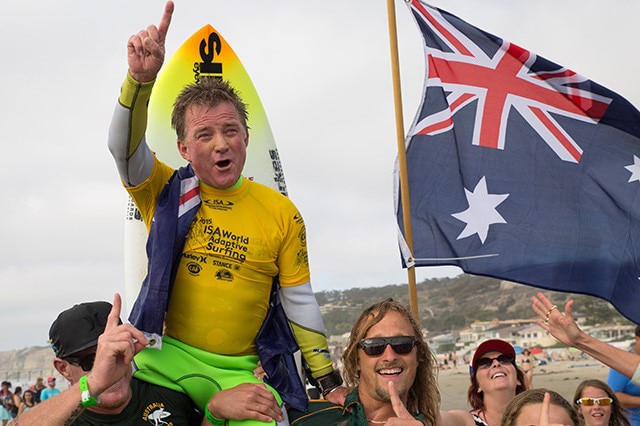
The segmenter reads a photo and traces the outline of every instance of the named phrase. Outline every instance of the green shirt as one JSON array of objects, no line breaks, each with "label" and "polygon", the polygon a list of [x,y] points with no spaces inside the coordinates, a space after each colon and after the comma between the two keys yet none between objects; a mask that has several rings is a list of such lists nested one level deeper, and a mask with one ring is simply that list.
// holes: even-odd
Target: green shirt
[{"label": "green shirt", "polygon": [[[358,391],[356,387],[350,392],[345,401],[345,405],[341,406],[324,400],[312,400],[309,404],[309,411],[303,412],[292,409],[288,410],[289,421],[291,426],[367,426],[368,424],[363,407],[358,398]],[[424,423],[424,417],[421,413],[413,416],[418,420]]]}]

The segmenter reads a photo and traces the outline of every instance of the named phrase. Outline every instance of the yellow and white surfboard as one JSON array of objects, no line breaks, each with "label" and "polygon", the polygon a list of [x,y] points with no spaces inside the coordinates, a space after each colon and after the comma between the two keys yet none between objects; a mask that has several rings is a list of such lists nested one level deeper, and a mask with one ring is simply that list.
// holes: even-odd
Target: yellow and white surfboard
[{"label": "yellow and white surfboard", "polygon": [[[171,127],[171,112],[175,98],[185,85],[195,82],[203,75],[220,77],[230,82],[248,106],[250,137],[243,175],[287,195],[285,180],[276,146],[267,117],[259,97],[249,76],[240,60],[226,40],[210,25],[206,25],[191,36],[173,55],[165,65],[158,76],[150,99],[147,132],[147,142],[160,160],[175,168],[182,167],[186,163],[177,150],[175,132]],[[139,292],[147,270],[146,244],[147,230],[133,201],[129,198],[125,221],[125,300],[128,314],[133,306]]]}]

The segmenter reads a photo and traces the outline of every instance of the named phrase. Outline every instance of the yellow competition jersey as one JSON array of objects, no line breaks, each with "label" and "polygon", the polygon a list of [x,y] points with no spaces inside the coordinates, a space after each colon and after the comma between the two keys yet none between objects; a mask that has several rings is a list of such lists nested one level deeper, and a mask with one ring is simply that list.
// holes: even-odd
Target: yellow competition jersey
[{"label": "yellow competition jersey", "polygon": [[[166,320],[165,334],[188,344],[210,352],[227,355],[256,354],[254,339],[267,313],[270,291],[273,277],[279,275],[282,287],[301,285],[310,280],[307,254],[305,225],[295,205],[287,198],[267,187],[244,178],[240,187],[229,190],[219,190],[200,183],[201,206],[188,234],[170,299]],[[173,172],[171,168],[156,159],[153,172],[148,180],[139,186],[127,189],[138,206],[148,228],[153,216],[157,199],[162,188]]]}]

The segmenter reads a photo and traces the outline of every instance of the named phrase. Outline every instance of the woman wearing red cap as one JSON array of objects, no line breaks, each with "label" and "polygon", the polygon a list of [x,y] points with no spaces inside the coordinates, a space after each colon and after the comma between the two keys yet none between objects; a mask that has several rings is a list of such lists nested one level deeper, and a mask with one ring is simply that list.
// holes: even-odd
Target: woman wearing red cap
[{"label": "woman wearing red cap", "polygon": [[526,383],[524,374],[515,364],[515,350],[508,342],[498,339],[491,339],[480,344],[474,353],[471,371],[471,384],[468,391],[468,401],[472,408],[471,412],[474,418],[475,424],[481,426],[499,426],[505,408],[516,395],[526,390]]}]

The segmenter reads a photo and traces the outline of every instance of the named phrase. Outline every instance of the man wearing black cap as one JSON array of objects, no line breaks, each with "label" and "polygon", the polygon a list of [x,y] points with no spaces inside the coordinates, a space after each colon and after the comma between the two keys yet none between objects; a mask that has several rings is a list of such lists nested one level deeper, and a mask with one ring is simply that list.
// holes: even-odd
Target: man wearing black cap
[{"label": "man wearing black cap", "polygon": [[49,332],[51,345],[56,355],[54,362],[55,369],[69,382],[69,388],[58,395],[21,414],[13,424],[54,425],[95,425],[116,424],[139,425],[178,425],[201,424],[201,417],[195,410],[193,403],[186,395],[132,378],[132,359],[148,342],[145,336],[131,324],[122,324],[119,318],[121,303],[120,296],[116,293],[113,306],[106,302],[81,303],[61,313],[52,325]]}]

